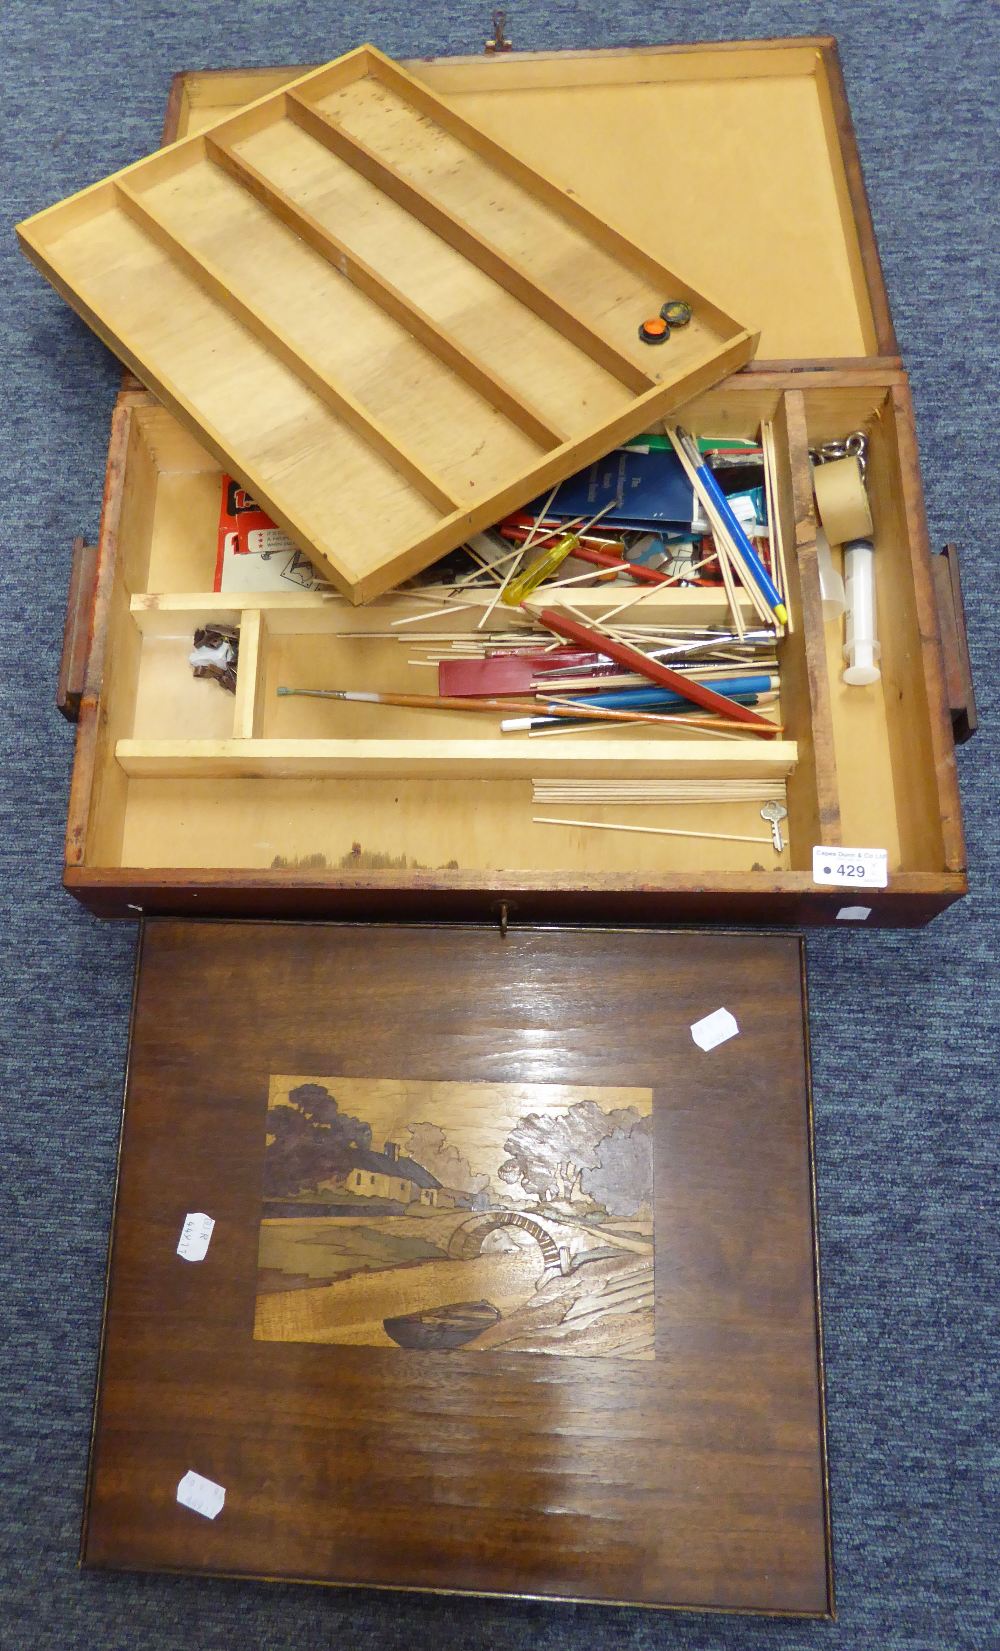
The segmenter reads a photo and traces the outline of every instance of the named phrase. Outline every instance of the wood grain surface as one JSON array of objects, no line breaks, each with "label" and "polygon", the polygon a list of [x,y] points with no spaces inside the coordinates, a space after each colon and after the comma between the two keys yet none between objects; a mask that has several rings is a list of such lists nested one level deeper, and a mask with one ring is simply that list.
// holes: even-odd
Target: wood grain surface
[{"label": "wood grain surface", "polygon": [[[799,938],[642,931],[515,931],[157,921],[145,924],[141,949],[82,1561],[87,1565],[226,1573],[375,1585],[827,1615],[831,1608],[807,1065]],[[268,1079],[275,1072],[650,1088],[654,1126],[655,1357],[651,1362],[462,1351],[405,1355],[400,1349],[265,1342],[252,1339]],[[226,1487],[226,1506],[212,1523],[175,1502],[177,1483],[190,1469]],[[691,1041],[690,1023],[723,1005],[736,1016],[741,1034],[707,1054]],[[210,1213],[216,1226],[205,1261],[188,1264],[174,1253],[186,1213]]]}]

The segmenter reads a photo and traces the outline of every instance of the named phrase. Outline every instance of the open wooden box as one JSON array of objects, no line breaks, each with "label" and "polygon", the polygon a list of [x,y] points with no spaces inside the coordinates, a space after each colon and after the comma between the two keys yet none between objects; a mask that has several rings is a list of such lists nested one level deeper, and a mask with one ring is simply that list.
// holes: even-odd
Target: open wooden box
[{"label": "open wooden box", "polygon": [[[865,892],[873,924],[923,923],[965,892],[964,854],[947,689],[907,383],[898,360],[833,42],[805,41],[441,60],[407,67],[520,155],[575,190],[584,204],[669,264],[673,257],[762,333],[758,361],[688,405],[682,418],[691,428],[751,435],[765,417],[777,425],[782,525],[790,546],[793,628],[781,643],[783,741],[653,743],[635,732],[559,741],[483,740],[483,718],[416,713],[278,700],[273,689],[350,675],[385,688],[427,690],[427,680],[388,631],[392,620],[416,611],[401,592],[359,609],[319,596],[212,596],[220,467],[152,396],[128,382],[115,408],[90,631],[77,617],[79,724],[67,843],[66,887],[100,915],[142,912],[540,919],[834,921],[852,895],[814,885],[811,853],[815,844],[888,849],[889,888]],[[559,830],[532,824],[531,780],[551,773],[609,775],[628,763],[631,772],[787,774],[788,840],[782,855],[756,844]],[[875,525],[882,682],[863,691],[842,685],[840,625],[824,627],[820,605],[808,448],[861,427],[870,435],[868,482]],[[294,76],[289,70],[183,75],[175,82],[166,136],[195,131]],[[241,622],[241,671],[236,702],[185,667],[193,629],[208,618]],[[713,591],[685,590],[664,595],[664,614],[721,617]],[[642,812],[647,823],[718,828],[714,804]],[[761,835],[757,804],[728,807],[726,830]],[[649,156],[666,155],[663,190],[650,186]]]}]

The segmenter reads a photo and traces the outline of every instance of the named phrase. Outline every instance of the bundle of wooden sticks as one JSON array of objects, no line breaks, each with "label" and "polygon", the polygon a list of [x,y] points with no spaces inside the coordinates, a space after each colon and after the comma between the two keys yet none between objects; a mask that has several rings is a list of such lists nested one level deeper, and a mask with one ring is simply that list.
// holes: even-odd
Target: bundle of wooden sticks
[{"label": "bundle of wooden sticks", "polygon": [[[712,438],[696,440],[678,427],[666,427],[668,463],[679,462],[709,531],[693,528],[685,543],[615,524],[621,502],[613,499],[586,519],[559,513],[556,488],[533,513],[514,514],[489,533],[474,535],[465,548],[472,566],[435,585],[422,581],[395,593],[413,611],[395,615],[383,634],[406,648],[409,666],[436,671],[436,692],[282,685],[278,693],[491,717],[505,737],[563,737],[577,733],[606,736],[628,729],[652,739],[773,740],[781,735],[778,646],[785,629],[793,626],[779,516],[773,430],[764,423],[758,442],[717,439],[728,462],[760,469],[756,522],[739,521],[705,457]],[[536,789],[536,803],[649,803],[782,801],[783,784],[769,780],[634,781],[560,782]]]}]

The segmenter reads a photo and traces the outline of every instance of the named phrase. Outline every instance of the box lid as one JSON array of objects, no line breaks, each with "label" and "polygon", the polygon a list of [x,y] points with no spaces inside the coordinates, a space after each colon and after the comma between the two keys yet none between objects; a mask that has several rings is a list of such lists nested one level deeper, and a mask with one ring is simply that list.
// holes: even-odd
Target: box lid
[{"label": "box lid", "polygon": [[[756,337],[680,277],[368,45],[19,225],[23,249],[97,332],[250,490],[308,554],[356,602],[385,590],[747,361]],[[641,341],[638,327],[672,297],[689,301],[693,320],[657,348]]]},{"label": "box lid", "polygon": [[[827,1615],[832,1608],[801,939],[687,932],[508,930],[153,921],[142,932],[83,1552],[86,1564],[261,1575],[332,1582]],[[217,1490],[213,1518],[177,1498],[192,1472]],[[724,1013],[723,1042],[705,1035]]]},{"label": "box lid", "polygon": [[[411,74],[531,165],[538,164],[598,215],[662,259],[683,244],[685,274],[761,330],[755,366],[899,357],[836,41],[825,36],[541,52],[521,51],[472,56],[413,59],[404,65]],[[188,71],[175,78],[166,138],[198,131],[304,71],[290,68]]]}]

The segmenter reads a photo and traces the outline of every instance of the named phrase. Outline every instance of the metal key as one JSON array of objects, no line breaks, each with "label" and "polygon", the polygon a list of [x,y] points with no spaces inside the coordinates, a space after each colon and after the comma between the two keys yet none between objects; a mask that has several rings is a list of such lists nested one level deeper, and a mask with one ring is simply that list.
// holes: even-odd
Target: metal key
[{"label": "metal key", "polygon": [[787,809],[780,802],[772,801],[762,806],[760,813],[762,818],[771,824],[772,840],[775,851],[780,853],[784,846],[780,822],[787,817]]}]

